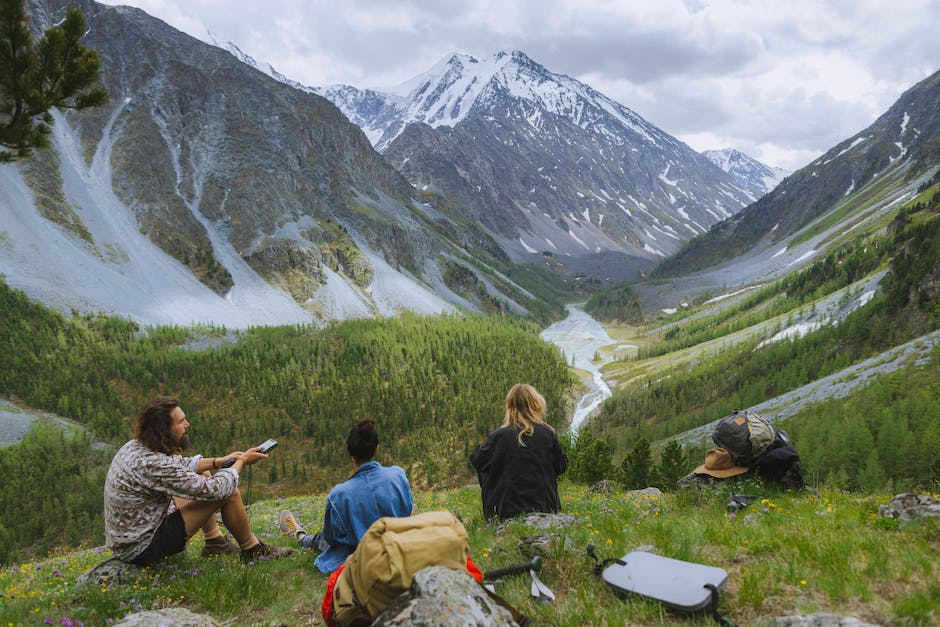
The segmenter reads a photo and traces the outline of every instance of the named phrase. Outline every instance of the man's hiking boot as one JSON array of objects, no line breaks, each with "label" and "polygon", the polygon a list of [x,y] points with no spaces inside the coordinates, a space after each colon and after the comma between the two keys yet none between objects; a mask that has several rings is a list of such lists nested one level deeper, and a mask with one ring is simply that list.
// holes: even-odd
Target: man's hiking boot
[{"label": "man's hiking boot", "polygon": [[261,561],[265,561],[289,555],[293,552],[293,548],[287,547],[272,546],[259,541],[257,545],[248,549],[244,549],[240,551],[240,556],[241,562],[246,564]]},{"label": "man's hiking boot", "polygon": [[287,510],[283,510],[280,514],[279,521],[279,528],[284,535],[299,537],[306,535],[305,530],[299,524],[294,517],[291,512]]},{"label": "man's hiking boot", "polygon": [[240,549],[225,535],[206,540],[201,553],[202,557],[209,557],[217,555],[236,553]]}]

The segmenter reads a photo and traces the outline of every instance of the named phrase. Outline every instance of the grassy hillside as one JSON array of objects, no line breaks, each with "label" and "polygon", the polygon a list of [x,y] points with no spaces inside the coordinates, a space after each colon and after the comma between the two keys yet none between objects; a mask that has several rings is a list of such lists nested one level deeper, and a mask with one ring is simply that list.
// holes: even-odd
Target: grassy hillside
[{"label": "grassy hillside", "polygon": [[[540,389],[548,401],[550,423],[563,429],[576,383],[557,350],[539,339],[533,323],[497,317],[455,317],[352,321],[324,328],[296,327],[258,328],[235,334],[224,329],[143,328],[119,317],[60,316],[0,283],[0,396],[17,404],[56,413],[87,428],[73,433],[37,425],[21,444],[0,449],[0,564],[21,563],[0,569],[1,616],[14,624],[74,619],[100,625],[136,607],[183,605],[237,623],[297,624],[315,619],[324,581],[306,555],[246,570],[224,560],[201,562],[197,546],[128,589],[75,593],[70,585],[79,572],[104,557],[100,551],[72,552],[71,547],[101,543],[101,484],[113,450],[130,436],[130,421],[142,402],[159,393],[181,396],[197,451],[216,456],[275,437],[282,443],[275,456],[254,471],[252,509],[259,530],[275,537],[276,512],[287,505],[313,526],[323,513],[321,494],[349,472],[344,437],[354,419],[372,417],[380,422],[381,459],[405,466],[423,509],[457,510],[470,528],[473,553],[485,569],[520,560],[519,538],[534,533],[513,523],[500,533],[482,522],[468,461],[473,446],[501,421],[503,396],[512,383],[527,381]],[[678,618],[649,602],[617,599],[592,576],[583,546],[593,541],[607,557],[650,544],[663,555],[718,565],[729,571],[725,608],[742,626],[780,615],[824,610],[852,614],[876,623],[924,625],[940,622],[936,551],[940,543],[936,522],[901,531],[875,513],[898,490],[940,491],[940,356],[935,349],[924,361],[878,379],[848,397],[809,405],[782,423],[803,456],[803,473],[819,493],[773,494],[754,484],[739,487],[767,500],[734,518],[723,510],[728,494],[670,494],[654,501],[625,495],[597,496],[570,482],[563,485],[565,509],[580,516],[547,555],[546,581],[560,596],[552,607],[530,602],[524,582],[508,582],[501,593],[543,624],[705,624],[706,618]],[[729,413],[776,397],[940,328],[940,193],[936,182],[877,228],[866,227],[810,268],[716,306],[705,304],[635,331],[640,348],[608,367],[606,376],[620,386],[573,443],[571,476],[621,479],[620,460],[628,458],[631,471],[667,489],[700,461],[702,451],[669,449],[674,468],[659,458],[665,443],[676,435]],[[633,301],[626,289],[601,302],[620,320]]]},{"label": "grassy hillside", "polygon": [[[747,408],[800,387],[940,328],[940,193],[935,185],[903,208],[885,228],[833,252],[809,268],[741,297],[736,303],[687,312],[646,334],[635,358],[629,356],[607,367],[604,376],[620,384],[587,428],[608,442],[617,460],[641,438],[664,441],[674,435],[717,419],[737,408]],[[846,487],[882,488],[888,485],[928,488],[939,481],[934,433],[940,430],[940,391],[937,387],[938,355],[921,369],[911,369],[877,385],[853,404],[843,401],[801,413],[788,422],[800,437],[796,448],[808,451],[809,471]],[[907,443],[904,464],[894,462],[900,443]],[[871,472],[862,480],[860,470],[873,455]],[[879,294],[873,292],[874,277],[881,277]]]},{"label": "grassy hillside", "polygon": [[[20,445],[0,448],[0,564],[26,550],[38,555],[60,541],[101,540],[101,484],[113,450],[130,437],[132,419],[145,400],[160,394],[178,395],[189,417],[194,450],[212,456],[250,447],[272,436],[281,443],[276,458],[255,473],[254,489],[258,495],[308,493],[324,490],[347,476],[349,461],[344,438],[357,419],[376,418],[383,452],[406,468],[415,487],[449,487],[470,480],[469,451],[502,421],[505,392],[516,382],[529,382],[547,398],[549,422],[561,429],[566,422],[568,393],[573,381],[558,351],[538,338],[534,324],[502,318],[462,317],[423,318],[409,315],[400,319],[352,321],[322,329],[307,327],[256,328],[236,335],[218,329],[140,328],[130,321],[105,317],[62,317],[0,284],[0,360],[0,396],[75,420],[89,429],[89,436],[66,442],[68,436],[39,429]],[[60,521],[52,513],[64,511],[73,514]]]},{"label": "grassy hillside", "polygon": [[[886,494],[862,496],[836,491],[799,494],[771,493],[733,516],[726,512],[727,492],[669,494],[659,498],[616,492],[610,495],[595,494],[566,482],[561,487],[564,509],[576,516],[576,523],[559,530],[545,553],[542,579],[558,595],[555,604],[538,603],[529,598],[527,577],[507,578],[497,591],[540,625],[713,625],[706,614],[691,616],[668,612],[657,603],[635,597],[619,598],[593,574],[584,547],[593,542],[600,557],[621,556],[644,545],[665,556],[722,567],[730,575],[722,591],[721,611],[740,625],[762,625],[773,617],[822,611],[853,616],[874,624],[933,625],[940,620],[940,565],[935,557],[940,547],[940,519],[898,529],[894,520],[878,517],[878,507],[890,500]],[[4,624],[70,624],[103,625],[138,609],[183,606],[231,624],[316,624],[326,578],[313,567],[313,556],[305,551],[277,561],[242,567],[235,557],[200,559],[201,538],[196,537],[185,553],[147,570],[136,585],[76,592],[73,584],[80,573],[107,557],[107,550],[66,548],[43,560],[21,563],[0,569]],[[482,521],[478,489],[471,487],[416,494],[420,510],[448,509],[459,514],[470,532],[471,554],[484,571],[527,560],[520,539],[540,533],[515,522],[498,529]],[[276,531],[277,512],[287,506],[312,528],[322,518],[323,496],[282,498],[251,504],[254,528],[264,539],[281,544],[290,542]],[[737,489],[760,495],[758,487],[742,483]]]}]

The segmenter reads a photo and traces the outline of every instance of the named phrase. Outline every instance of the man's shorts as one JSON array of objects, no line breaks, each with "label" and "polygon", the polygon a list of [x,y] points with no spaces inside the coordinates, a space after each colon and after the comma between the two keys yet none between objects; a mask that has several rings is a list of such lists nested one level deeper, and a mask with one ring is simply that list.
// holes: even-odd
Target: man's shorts
[{"label": "man's shorts", "polygon": [[139,566],[145,566],[155,562],[167,556],[182,552],[185,548],[187,540],[184,520],[180,511],[176,510],[162,521],[148,547],[130,562]]}]

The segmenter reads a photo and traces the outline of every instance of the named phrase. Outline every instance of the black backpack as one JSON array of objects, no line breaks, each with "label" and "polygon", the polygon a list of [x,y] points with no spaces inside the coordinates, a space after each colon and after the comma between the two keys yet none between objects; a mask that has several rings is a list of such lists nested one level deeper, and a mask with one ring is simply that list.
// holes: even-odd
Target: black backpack
[{"label": "black backpack", "polygon": [[766,451],[753,461],[753,469],[766,481],[775,483],[782,487],[797,490],[803,489],[805,485],[801,471],[799,454],[792,448],[788,435],[780,429],[775,429],[776,435],[774,442],[768,447]]},{"label": "black backpack", "polygon": [[728,451],[736,465],[750,468],[755,460],[763,454],[774,441],[776,437],[776,430],[771,423],[754,412],[735,409],[733,413],[719,420],[712,435],[712,439],[716,445]]}]

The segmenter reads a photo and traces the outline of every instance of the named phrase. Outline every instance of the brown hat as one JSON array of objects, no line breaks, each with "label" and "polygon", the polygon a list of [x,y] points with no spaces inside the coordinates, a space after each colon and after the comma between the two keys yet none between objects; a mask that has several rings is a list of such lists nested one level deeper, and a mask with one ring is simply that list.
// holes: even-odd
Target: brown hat
[{"label": "brown hat", "polygon": [[729,452],[722,448],[714,448],[707,451],[705,457],[705,463],[697,467],[693,472],[695,474],[706,474],[718,478],[725,478],[742,474],[748,472],[748,468],[735,465],[733,460]]}]

